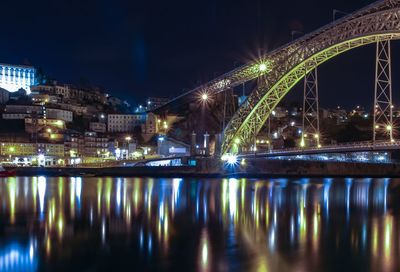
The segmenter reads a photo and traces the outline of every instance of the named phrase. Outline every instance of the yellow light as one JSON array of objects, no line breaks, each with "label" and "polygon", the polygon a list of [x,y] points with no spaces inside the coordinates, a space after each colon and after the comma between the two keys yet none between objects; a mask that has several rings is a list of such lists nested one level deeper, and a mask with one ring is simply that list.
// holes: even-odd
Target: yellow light
[{"label": "yellow light", "polygon": [[319,134],[315,134],[314,137],[316,139],[320,138],[319,137]]},{"label": "yellow light", "polygon": [[318,148],[321,148],[322,147],[321,144],[318,144]]},{"label": "yellow light", "polygon": [[15,152],[15,147],[10,147],[9,150],[11,152]]},{"label": "yellow light", "polygon": [[236,143],[234,144],[240,144],[240,139],[238,138],[236,138],[234,142]]},{"label": "yellow light", "polygon": [[128,136],[124,139],[127,141],[129,141],[133,139],[129,136]]},{"label": "yellow light", "polygon": [[208,99],[209,98],[207,93],[204,93],[204,95],[203,93],[201,97],[203,101],[207,101]]},{"label": "yellow light", "polygon": [[47,131],[49,133],[53,132],[52,131],[51,128],[48,128]]},{"label": "yellow light", "polygon": [[305,142],[304,138],[302,138],[300,144],[300,145],[302,148],[305,147]]},{"label": "yellow light", "polygon": [[376,125],[375,128],[378,129],[379,129],[379,125]]},{"label": "yellow light", "polygon": [[261,63],[259,66],[259,71],[261,72],[265,72],[267,69],[267,65],[265,63]]},{"label": "yellow light", "polygon": [[50,137],[51,139],[55,139],[56,138],[56,134],[51,134]]},{"label": "yellow light", "polygon": [[389,131],[393,130],[392,129],[392,126],[391,125],[387,125],[386,129]]}]

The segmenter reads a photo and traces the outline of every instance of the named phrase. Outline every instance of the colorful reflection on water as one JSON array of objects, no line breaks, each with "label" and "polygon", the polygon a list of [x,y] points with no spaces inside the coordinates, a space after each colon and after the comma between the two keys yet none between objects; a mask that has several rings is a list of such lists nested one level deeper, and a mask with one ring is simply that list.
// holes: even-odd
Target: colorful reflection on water
[{"label": "colorful reflection on water", "polygon": [[259,180],[241,179],[209,179],[205,180],[187,179],[113,178],[57,178],[36,177],[0,179],[0,271],[36,271],[43,270],[66,271],[124,270],[267,271],[390,271],[400,270],[400,191],[400,180],[380,179],[301,179],[294,180],[278,179]]}]

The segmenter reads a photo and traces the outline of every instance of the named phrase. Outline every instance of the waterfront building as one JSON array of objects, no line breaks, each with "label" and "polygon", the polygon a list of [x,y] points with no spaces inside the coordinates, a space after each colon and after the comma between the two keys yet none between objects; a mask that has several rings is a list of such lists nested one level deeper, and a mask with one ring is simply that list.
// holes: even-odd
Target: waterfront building
[{"label": "waterfront building", "polygon": [[190,145],[166,136],[159,136],[158,139],[157,143],[158,153],[159,155],[167,157],[168,156],[189,156],[190,154]]},{"label": "waterfront building", "polygon": [[65,140],[64,141],[64,145],[65,157],[74,158],[78,157],[82,155],[84,151],[84,139],[80,133],[75,131],[66,131],[64,136]]},{"label": "waterfront building", "polygon": [[40,143],[11,142],[2,142],[0,145],[0,156],[10,162],[14,163],[18,165],[31,165],[35,164],[41,166],[47,166],[64,165],[64,144]]},{"label": "waterfront building", "polygon": [[6,64],[0,64],[0,87],[10,92],[16,92],[20,89],[24,89],[27,93],[31,93],[31,87],[37,84],[36,75],[36,69],[31,66],[16,65]]},{"label": "waterfront building", "polygon": [[109,140],[108,137],[100,136],[102,135],[95,133],[97,132],[85,132],[84,137],[84,156],[89,157],[106,157],[108,152],[108,144]]}]

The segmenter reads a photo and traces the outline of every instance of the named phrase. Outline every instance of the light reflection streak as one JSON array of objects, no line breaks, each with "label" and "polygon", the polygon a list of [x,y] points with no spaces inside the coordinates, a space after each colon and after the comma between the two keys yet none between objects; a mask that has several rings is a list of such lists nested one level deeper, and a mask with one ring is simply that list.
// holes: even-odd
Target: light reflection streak
[{"label": "light reflection streak", "polygon": [[[317,256],[324,250],[322,240],[327,234],[328,223],[335,225],[350,219],[353,213],[362,209],[363,217],[360,222],[350,222],[356,224],[347,237],[341,232],[336,233],[338,244],[350,236],[352,250],[356,251],[360,249],[366,254],[370,253],[380,270],[389,270],[394,268],[394,254],[397,249],[398,220],[392,215],[389,189],[390,181],[386,179],[377,183],[366,180],[349,180],[345,183],[327,179],[317,184],[306,180],[292,184],[286,180],[262,181],[254,181],[231,179],[206,184],[186,183],[181,179],[164,180],[160,182],[156,180],[99,178],[87,182],[79,178],[63,179],[58,178],[54,184],[50,178],[40,177],[31,180],[32,184],[27,186],[25,179],[12,179],[0,184],[0,189],[9,195],[2,203],[4,211],[10,212],[8,223],[14,224],[16,220],[15,216],[28,210],[44,215],[38,228],[43,231],[42,247],[48,256],[59,246],[53,243],[64,241],[76,234],[75,222],[89,222],[94,232],[87,235],[95,235],[104,246],[112,241],[114,233],[136,235],[134,240],[143,253],[161,252],[167,254],[171,249],[181,221],[176,219],[189,212],[193,215],[192,221],[186,224],[193,224],[193,235],[202,235],[198,245],[199,270],[210,269],[219,257],[211,258],[212,235],[210,226],[222,226],[223,230],[230,233],[230,241],[235,244],[246,242],[250,252],[256,252],[262,245],[269,254],[277,254],[284,243],[304,253],[310,251]],[[378,216],[368,220],[368,206],[373,207]],[[82,212],[76,219],[73,211],[82,206]],[[195,233],[196,226],[200,228],[202,233]],[[195,212],[200,214],[198,219],[194,216]],[[37,207],[35,197],[39,198]],[[334,221],[341,216],[342,220]],[[266,262],[265,267],[271,266]],[[373,199],[369,200],[369,193]]]},{"label": "light reflection streak", "polygon": [[38,191],[40,207],[40,218],[43,219],[44,213],[44,208],[45,204],[44,199],[45,201],[46,187],[46,178],[42,176],[38,178]]},{"label": "light reflection streak", "polygon": [[210,271],[211,256],[210,255],[210,244],[209,237],[207,229],[203,229],[201,233],[200,242],[199,255],[198,260],[199,258],[199,271]]}]

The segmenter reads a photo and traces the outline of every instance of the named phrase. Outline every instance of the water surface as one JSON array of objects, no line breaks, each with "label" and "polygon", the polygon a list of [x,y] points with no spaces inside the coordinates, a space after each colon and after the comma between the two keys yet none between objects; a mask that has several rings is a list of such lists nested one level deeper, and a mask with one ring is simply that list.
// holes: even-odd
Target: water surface
[{"label": "water surface", "polygon": [[271,271],[398,271],[400,267],[400,180],[379,179],[184,179],[120,178],[49,178],[43,177],[23,178],[0,179],[0,271]]}]

